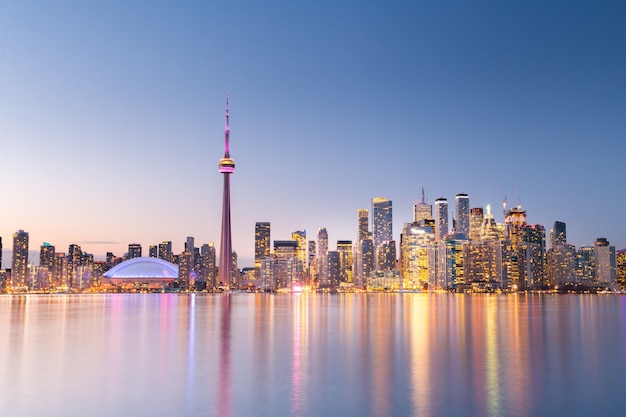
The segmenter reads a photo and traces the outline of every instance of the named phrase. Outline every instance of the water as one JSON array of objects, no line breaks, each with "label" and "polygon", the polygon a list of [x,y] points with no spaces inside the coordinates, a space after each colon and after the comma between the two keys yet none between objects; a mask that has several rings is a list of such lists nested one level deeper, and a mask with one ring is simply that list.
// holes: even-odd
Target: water
[{"label": "water", "polygon": [[625,296],[565,295],[345,294],[341,295],[291,294],[125,295],[37,295],[0,297],[0,416],[418,416],[605,416],[626,414],[626,300]]}]

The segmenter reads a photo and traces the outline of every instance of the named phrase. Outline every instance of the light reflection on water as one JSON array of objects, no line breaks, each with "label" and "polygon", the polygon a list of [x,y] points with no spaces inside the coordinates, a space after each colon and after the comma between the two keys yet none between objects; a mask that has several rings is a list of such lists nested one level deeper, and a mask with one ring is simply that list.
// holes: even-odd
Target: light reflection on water
[{"label": "light reflection on water", "polygon": [[410,415],[429,416],[461,415],[508,416],[554,415],[623,415],[626,409],[626,297],[617,296],[475,295],[435,294],[305,294],[281,295],[259,294],[0,296],[0,416],[130,415],[301,416],[351,415],[370,416]]}]

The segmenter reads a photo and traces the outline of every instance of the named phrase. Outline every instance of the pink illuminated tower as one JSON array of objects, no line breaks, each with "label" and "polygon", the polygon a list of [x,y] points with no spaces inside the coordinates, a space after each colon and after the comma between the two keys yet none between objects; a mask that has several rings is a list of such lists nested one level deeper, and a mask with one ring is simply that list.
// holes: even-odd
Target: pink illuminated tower
[{"label": "pink illuminated tower", "polygon": [[226,97],[226,105],[225,144],[225,152],[224,156],[219,163],[219,172],[224,175],[222,221],[221,240],[221,247],[219,263],[219,267],[218,284],[228,288],[234,285],[231,281],[232,249],[231,230],[230,203],[230,174],[234,173],[235,165],[234,161],[230,158],[229,145],[229,123],[228,94]]}]

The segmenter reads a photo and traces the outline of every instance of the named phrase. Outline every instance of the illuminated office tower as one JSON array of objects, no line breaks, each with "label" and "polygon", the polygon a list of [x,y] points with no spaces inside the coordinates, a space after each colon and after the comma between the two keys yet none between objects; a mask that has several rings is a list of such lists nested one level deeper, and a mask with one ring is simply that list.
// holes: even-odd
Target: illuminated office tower
[{"label": "illuminated office tower", "polygon": [[191,255],[195,254],[194,253],[195,244],[195,240],[194,237],[187,236],[184,247],[187,252]]},{"label": "illuminated office tower", "polygon": [[11,289],[26,290],[29,283],[28,268],[28,259],[29,237],[28,232],[24,232],[23,230],[13,233],[13,251],[12,260],[11,283]]},{"label": "illuminated office tower", "polygon": [[479,241],[481,236],[481,232],[484,220],[483,208],[472,208],[470,211],[470,232],[469,236],[470,240],[475,241]]},{"label": "illuminated office tower", "polygon": [[68,265],[68,258],[65,253],[56,253],[55,272],[56,277],[55,278],[56,285],[63,287],[66,289],[70,286],[69,285],[71,271]]},{"label": "illuminated office tower", "polygon": [[199,278],[206,282],[206,287],[210,289],[215,287],[216,283],[216,251],[213,243],[211,242],[202,245],[200,251],[200,259]]},{"label": "illuminated office tower", "polygon": [[470,213],[469,196],[464,193],[460,193],[455,196],[456,217],[455,234],[461,235],[465,239],[469,239],[470,233]]},{"label": "illuminated office tower", "polygon": [[328,272],[326,276],[326,280],[322,286],[325,287],[335,288],[339,286],[340,278],[340,257],[338,251],[329,251],[327,254],[327,258]]},{"label": "illuminated office tower", "polygon": [[413,216],[413,222],[418,223],[421,225],[425,225],[422,223],[427,220],[433,220],[432,205],[427,204],[425,196],[424,188],[422,188],[422,198],[420,202],[414,205]]},{"label": "illuminated office tower", "polygon": [[443,240],[448,233],[448,203],[446,198],[438,198],[435,202],[435,237],[437,241]]},{"label": "illuminated office tower", "polygon": [[158,246],[156,245],[150,245],[149,248],[149,257],[156,258],[158,258]]},{"label": "illuminated office tower", "polygon": [[471,240],[465,247],[464,264],[466,283],[470,284],[475,288],[487,290],[493,290],[504,287],[502,280],[502,253],[502,242],[499,240]]},{"label": "illuminated office tower", "polygon": [[576,253],[575,272],[577,282],[590,285],[594,282],[595,276],[595,246],[584,246],[579,248]]},{"label": "illuminated office tower", "polygon": [[392,226],[392,202],[384,197],[377,197],[372,199],[372,232],[374,249],[375,249],[384,242],[388,242],[393,239]]},{"label": "illuminated office tower", "polygon": [[317,236],[317,278],[319,283],[326,283],[328,278],[328,260],[327,256],[328,252],[328,234],[326,228],[319,228]]},{"label": "illuminated office tower", "polygon": [[396,249],[395,240],[382,242],[375,250],[376,260],[376,271],[391,271],[395,269],[396,265]]},{"label": "illuminated office tower", "polygon": [[50,288],[55,285],[54,280],[55,255],[55,246],[45,241],[40,248],[40,259],[39,266],[46,269],[47,271],[46,287]]},{"label": "illuminated office tower", "polygon": [[558,245],[563,245],[567,243],[566,234],[566,222],[556,221],[555,220],[553,228],[550,232],[550,247],[554,247]]},{"label": "illuminated office tower", "polygon": [[374,256],[373,243],[371,237],[362,240],[355,246],[354,267],[353,266],[354,274],[354,286],[360,288],[365,288],[367,284],[367,280],[374,270],[375,263],[374,262]]},{"label": "illuminated office tower", "polygon": [[260,278],[260,271],[262,259],[270,256],[271,247],[270,234],[270,222],[255,222],[255,256],[254,260],[255,272],[257,275],[257,279]]},{"label": "illuminated office tower", "polygon": [[616,255],[617,277],[617,281],[619,285],[621,290],[626,290],[626,249],[616,251]]},{"label": "illuminated office tower", "polygon": [[364,239],[366,239],[369,235],[369,220],[368,211],[365,209],[359,209],[357,213],[358,213],[358,220],[357,239],[357,243]]},{"label": "illuminated office tower", "polygon": [[291,238],[298,243],[297,252],[297,258],[301,263],[304,269],[307,263],[306,257],[307,253],[307,248],[306,231],[296,231],[291,233]]},{"label": "illuminated office tower", "polygon": [[274,250],[273,255],[275,259],[274,274],[274,281],[277,289],[284,288],[291,288],[302,283],[303,268],[298,258],[298,242],[293,240],[274,240]]},{"label": "illuminated office tower", "polygon": [[595,272],[596,281],[601,285],[611,285],[616,283],[617,274],[616,259],[616,254],[615,247],[609,245],[609,241],[605,238],[598,238],[594,244]]},{"label": "illuminated office tower", "polygon": [[339,255],[339,281],[344,282],[353,283],[353,263],[352,240],[337,240],[337,252]]},{"label": "illuminated office tower", "polygon": [[128,250],[127,259],[141,258],[142,254],[142,248],[140,244],[136,243],[132,243],[128,245]]},{"label": "illuminated office tower", "polygon": [[522,230],[523,236],[523,242],[524,258],[526,262],[525,266],[524,277],[526,287],[530,289],[544,289],[547,287],[546,272],[546,235],[544,225],[534,224],[536,225],[525,225]]},{"label": "illuminated office tower", "polygon": [[230,155],[229,133],[230,135],[229,120],[228,95],[226,98],[225,129],[225,151],[224,156],[219,163],[219,172],[224,175],[223,191],[222,224],[220,246],[219,279],[218,277],[219,284],[229,287],[231,283],[232,253],[231,218],[230,201],[230,176],[235,170],[235,164]]},{"label": "illuminated office tower", "polygon": [[421,226],[419,222],[413,223],[405,223],[401,237],[400,250],[400,265],[405,288],[422,288],[428,283],[428,249],[434,239],[433,227]]},{"label": "illuminated office tower", "polygon": [[[68,284],[69,288],[79,288],[80,284],[77,279],[76,274],[77,269],[81,266],[82,255],[82,251],[80,246],[76,244],[70,244],[68,250],[67,256],[68,262],[68,271],[69,277]],[[130,253],[130,246],[129,251]]]},{"label": "illuminated office tower", "polygon": [[163,242],[159,244],[158,254],[158,258],[169,262],[173,262],[172,242],[170,241],[163,241]]},{"label": "illuminated office tower", "polygon": [[276,291],[275,274],[275,257],[272,255],[261,259],[260,275],[259,282],[259,289],[266,291]]},{"label": "illuminated office tower", "polygon": [[550,248],[547,252],[547,269],[548,285],[552,287],[573,282],[575,281],[576,277],[575,267],[576,259],[576,251],[574,245],[562,244]]},{"label": "illuminated office tower", "polygon": [[314,283],[317,278],[317,264],[316,260],[317,258],[316,243],[313,239],[308,242],[308,284],[310,285]]}]

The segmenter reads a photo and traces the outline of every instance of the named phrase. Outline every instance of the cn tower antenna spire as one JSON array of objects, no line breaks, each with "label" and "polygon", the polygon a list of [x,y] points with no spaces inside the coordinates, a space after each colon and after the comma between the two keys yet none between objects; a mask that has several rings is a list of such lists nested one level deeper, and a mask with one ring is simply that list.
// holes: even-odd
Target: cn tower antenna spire
[{"label": "cn tower antenna spire", "polygon": [[228,93],[226,96],[226,101],[225,122],[225,158],[229,158],[230,157],[229,148],[229,136],[230,132],[229,123],[229,110],[228,97]]}]

